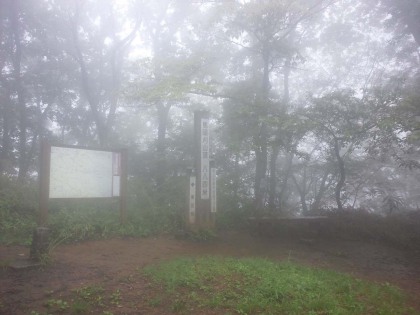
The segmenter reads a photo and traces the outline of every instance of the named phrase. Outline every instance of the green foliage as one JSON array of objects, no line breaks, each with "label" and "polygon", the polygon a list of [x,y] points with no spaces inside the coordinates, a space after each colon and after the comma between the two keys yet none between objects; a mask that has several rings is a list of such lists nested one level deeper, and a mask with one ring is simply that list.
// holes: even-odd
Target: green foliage
[{"label": "green foliage", "polygon": [[[94,312],[96,314],[112,315],[114,313],[107,309],[109,309],[121,307],[122,293],[120,289],[116,289],[109,293],[106,291],[102,285],[93,284],[80,287],[72,290],[71,295],[67,299],[57,298],[51,298],[45,301],[44,306],[47,307],[49,313],[57,314],[86,314]],[[41,314],[36,311],[32,311],[31,314]]]},{"label": "green foliage", "polygon": [[239,314],[364,314],[415,314],[406,305],[406,298],[400,290],[387,284],[374,284],[359,280],[346,275],[334,272],[309,268],[289,263],[276,263],[261,259],[230,259],[214,257],[202,258],[181,258],[146,268],[144,272],[151,277],[157,286],[164,285],[163,289],[166,299],[174,301],[171,307],[174,312],[184,311],[188,313],[194,308],[204,310],[208,308],[219,309],[221,313],[226,312],[235,312]]},{"label": "green foliage", "polygon": [[110,303],[114,305],[120,305],[122,297],[121,299],[121,291],[118,289],[117,289],[111,294],[110,299]]},{"label": "green foliage", "polygon": [[[140,179],[134,180],[129,183],[129,193],[127,205],[127,223],[123,225],[120,222],[120,216],[118,205],[118,200],[88,200],[50,200],[49,205],[48,225],[51,230],[50,239],[50,251],[63,242],[75,242],[84,240],[106,238],[118,236],[131,237],[143,237],[164,231],[169,232],[180,228],[183,223],[183,215],[185,207],[185,186],[182,178],[174,178],[167,181],[161,189],[156,189],[152,184],[144,182]],[[0,199],[0,243],[30,245],[33,231],[36,226],[36,211],[30,208],[29,205],[38,205],[36,195],[26,191],[33,190],[33,185],[20,187],[14,183],[8,183],[0,192],[4,198]]]},{"label": "green foliage", "polygon": [[186,204],[186,177],[171,177],[166,180],[161,187],[156,187],[149,181],[147,182],[140,178],[134,179],[131,181],[129,189],[129,210],[132,214],[137,213],[148,225],[151,233],[160,232],[164,231],[169,232],[182,227],[183,223]]},{"label": "green foliage", "polygon": [[127,212],[127,224],[120,224],[120,213],[116,207],[108,209],[100,209],[95,206],[92,207],[82,207],[78,209],[72,209],[64,208],[56,211],[50,214],[51,242],[57,244],[64,242],[73,242],[91,239],[107,238],[117,236],[123,236],[142,237],[147,236],[158,231],[158,227],[155,226],[156,223],[152,220],[143,212],[130,209]]},{"label": "green foliage", "polygon": [[37,201],[37,191],[35,183],[30,183],[22,185],[19,185],[15,180],[0,176],[0,243],[12,244],[17,243],[28,245],[31,243],[32,232],[36,225],[35,220]]},{"label": "green foliage", "polygon": [[200,229],[196,231],[190,231],[186,232],[186,238],[196,241],[201,242],[206,242],[211,241],[217,239],[217,234],[211,229]]},{"label": "green foliage", "polygon": [[[225,167],[226,170],[218,179],[217,205],[218,207],[216,219],[216,224],[218,229],[225,229],[240,228],[245,226],[247,218],[254,212],[254,201],[246,193],[242,187],[236,187],[232,183],[236,179],[225,175],[228,171],[229,165]],[[232,193],[237,190],[237,194]]]},{"label": "green foliage", "polygon": [[383,206],[385,211],[390,214],[394,213],[399,210],[401,210],[404,205],[404,199],[400,196],[395,195],[391,194],[387,194],[383,199]]},{"label": "green foliage", "polygon": [[82,300],[77,300],[73,302],[71,306],[72,312],[75,314],[86,314],[90,310],[90,306],[86,301]]},{"label": "green foliage", "polygon": [[361,210],[353,210],[347,209],[347,211],[340,213],[329,213],[328,227],[324,232],[329,237],[344,239],[359,240],[372,240],[386,243],[397,247],[406,248],[411,248],[416,249],[420,243],[420,211],[401,212],[386,216],[371,213]]},{"label": "green foliage", "polygon": [[98,286],[92,285],[94,286],[86,286],[79,288],[73,291],[76,293],[77,297],[86,302],[90,304],[95,305],[102,306],[104,303],[104,294],[105,290],[102,286]]},{"label": "green foliage", "polygon": [[60,311],[64,311],[69,308],[68,302],[65,301],[61,299],[49,299],[46,303],[46,307],[47,305],[48,309]]},{"label": "green foliage", "polygon": [[217,213],[216,222],[217,228],[222,229],[231,229],[244,227],[247,223],[247,219],[251,214],[253,210],[251,206],[245,205],[242,207],[234,207],[228,208],[224,206],[222,208],[223,203],[219,202],[220,211]]}]

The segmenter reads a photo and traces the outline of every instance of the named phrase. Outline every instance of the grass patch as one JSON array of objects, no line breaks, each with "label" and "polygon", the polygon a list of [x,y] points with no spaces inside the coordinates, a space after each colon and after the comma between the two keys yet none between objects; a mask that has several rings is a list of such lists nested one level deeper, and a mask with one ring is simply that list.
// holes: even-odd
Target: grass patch
[{"label": "grass patch", "polygon": [[207,309],[220,309],[221,313],[252,314],[392,314],[416,314],[414,310],[406,306],[406,296],[398,289],[388,284],[379,285],[356,279],[346,275],[335,272],[304,267],[287,262],[283,263],[277,263],[262,259],[241,259],[210,257],[202,258],[181,258],[153,266],[147,267],[144,271],[146,275],[150,277],[157,290],[157,294],[164,295],[166,300],[173,301],[168,306],[172,312],[189,313]]},{"label": "grass patch", "polygon": [[93,305],[102,306],[104,305],[104,295],[105,289],[101,286],[85,286],[75,290],[75,292],[79,298],[88,303]]}]

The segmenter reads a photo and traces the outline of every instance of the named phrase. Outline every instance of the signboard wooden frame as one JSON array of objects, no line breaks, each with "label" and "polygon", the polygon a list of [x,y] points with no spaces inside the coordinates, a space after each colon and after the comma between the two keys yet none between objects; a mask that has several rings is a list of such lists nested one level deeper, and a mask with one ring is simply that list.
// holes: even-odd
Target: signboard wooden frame
[{"label": "signboard wooden frame", "polygon": [[[45,141],[41,142],[40,167],[40,194],[39,203],[40,209],[39,226],[46,226],[48,219],[48,204],[50,199],[83,199],[87,198],[92,199],[115,198],[119,198],[120,218],[121,223],[125,223],[126,219],[127,171],[127,149],[100,149],[80,146],[58,145],[52,145]],[[68,167],[76,172],[77,177],[77,166],[71,164],[77,162],[70,159],[66,159],[65,155],[66,151],[78,157],[76,153],[85,153],[85,156],[94,155],[106,157],[111,165],[105,165],[109,171],[109,183],[110,187],[105,189],[99,189],[96,191],[86,191],[80,192],[68,190],[61,188],[57,190],[54,186],[65,184],[65,178],[55,178],[51,181],[51,175],[61,177],[57,170],[57,163],[60,163],[58,156],[62,154],[61,163],[65,162],[69,165],[63,165],[64,168]],[[95,186],[95,174],[90,174],[93,184]],[[89,169],[89,165],[81,166]],[[98,172],[102,171],[99,165]],[[62,177],[66,177],[67,174],[62,174]],[[50,197],[51,188],[53,188],[52,193]],[[91,167],[95,167],[93,163]],[[70,176],[70,171],[67,176]]]}]

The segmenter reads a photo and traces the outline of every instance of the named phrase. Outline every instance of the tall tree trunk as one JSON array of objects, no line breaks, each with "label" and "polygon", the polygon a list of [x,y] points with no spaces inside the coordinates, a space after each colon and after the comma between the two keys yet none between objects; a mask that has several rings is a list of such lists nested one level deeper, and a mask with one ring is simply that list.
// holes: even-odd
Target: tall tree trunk
[{"label": "tall tree trunk", "polygon": [[276,175],[277,167],[277,160],[280,150],[280,146],[277,144],[273,144],[269,168],[270,168],[269,195],[269,207],[271,211],[275,211],[276,210],[276,206],[275,199],[277,192],[276,193],[277,183],[277,173]]},{"label": "tall tree trunk", "polygon": [[158,115],[158,133],[156,149],[156,183],[159,188],[163,184],[165,180],[166,168],[166,137],[170,105],[164,105],[160,103],[157,105]]},{"label": "tall tree trunk", "polygon": [[268,47],[264,47],[262,55],[264,64],[261,91],[259,98],[258,96],[259,103],[256,105],[260,107],[260,118],[261,118],[259,134],[254,139],[254,144],[256,148],[255,152],[256,156],[256,167],[254,187],[255,193],[255,207],[257,211],[263,210],[264,204],[263,198],[266,188],[261,186],[266,177],[268,158],[268,129],[266,121],[267,111],[268,106],[270,85],[269,76],[270,72],[269,68],[270,56]]},{"label": "tall tree trunk", "polygon": [[236,152],[235,155],[234,165],[233,188],[233,196],[235,201],[239,200],[238,199],[238,195],[240,183],[240,179],[239,164],[240,156],[239,152]]},{"label": "tall tree trunk", "polygon": [[[137,31],[140,26],[140,19],[136,19],[136,23],[130,33],[124,38],[119,41],[114,31],[112,35],[114,46],[113,50],[112,50],[110,59],[112,79],[112,87],[111,85],[112,92],[110,98],[110,107],[108,117],[106,123],[106,128],[110,133],[115,122],[119,96],[120,92],[121,82],[122,67],[124,54],[125,50],[130,46],[134,39]],[[112,18],[112,22],[114,21]]]},{"label": "tall tree trunk", "polygon": [[0,98],[1,113],[2,121],[2,128],[1,133],[2,137],[1,141],[0,160],[0,175],[7,173],[12,169],[12,161],[11,163],[12,155],[12,141],[11,130],[12,118],[11,103],[10,96],[5,96]]},{"label": "tall tree trunk", "polygon": [[[1,139],[0,162],[0,176],[6,172],[8,168],[9,155],[12,151],[11,144],[11,138],[10,134],[11,126],[11,109],[10,88],[6,79],[2,76],[6,61],[6,54],[0,54],[0,82],[4,90],[9,93],[0,93],[0,117],[2,118],[1,125]],[[0,20],[4,20],[7,15],[5,8],[6,8],[6,1],[2,2],[0,0]],[[0,36],[3,36],[4,32],[4,24],[0,22]]]},{"label": "tall tree trunk", "polygon": [[299,184],[296,178],[293,173],[291,176],[292,179],[295,184],[295,186],[298,191],[301,203],[302,209],[303,214],[306,215],[308,214],[308,207],[306,201],[306,192],[307,194],[306,187],[306,179],[307,181],[306,174],[306,166],[304,166],[304,171],[302,181],[302,185]]},{"label": "tall tree trunk", "polygon": [[79,43],[78,28],[79,8],[77,4],[74,19],[74,24],[72,28],[72,33],[76,54],[75,58],[80,68],[81,84],[81,88],[86,99],[89,104],[94,122],[95,122],[98,139],[100,146],[105,146],[107,139],[107,132],[106,125],[103,119],[99,110],[99,103],[91,85],[87,68],[81,49]]},{"label": "tall tree trunk", "polygon": [[11,28],[14,46],[13,63],[13,73],[15,88],[17,95],[17,101],[19,117],[19,142],[18,149],[19,153],[18,162],[18,181],[22,183],[26,177],[28,168],[28,164],[26,151],[27,143],[27,133],[28,121],[27,112],[24,93],[24,89],[22,81],[21,64],[22,58],[21,31],[19,19],[19,0],[10,1],[11,17]]},{"label": "tall tree trunk", "polygon": [[254,142],[257,147],[255,151],[256,157],[256,163],[255,184],[254,188],[255,192],[255,206],[257,211],[263,210],[264,206],[264,202],[265,184],[263,188],[263,182],[266,176],[268,155],[267,140],[267,128],[264,122],[260,129],[260,134]]},{"label": "tall tree trunk", "polygon": [[318,211],[320,207],[321,201],[324,194],[327,189],[326,183],[329,173],[330,172],[326,171],[325,172],[321,180],[320,186],[318,191],[316,194],[314,201],[311,206],[311,210],[313,210]]},{"label": "tall tree trunk", "polygon": [[338,168],[339,172],[339,179],[335,188],[335,195],[337,206],[338,211],[342,212],[343,211],[343,207],[341,199],[341,192],[345,182],[345,178],[346,176],[345,172],[344,161],[341,156],[340,153],[340,146],[337,138],[335,136],[334,139],[334,151],[337,161]]},{"label": "tall tree trunk", "polygon": [[285,208],[287,197],[286,199],[286,194],[288,187],[288,180],[289,180],[292,167],[292,164],[294,155],[295,154],[292,153],[288,154],[286,158],[287,158],[285,170],[282,183],[281,182],[281,187],[280,192],[278,196],[278,203],[281,210],[284,210]]},{"label": "tall tree trunk", "polygon": [[[278,126],[276,133],[276,140],[272,145],[270,165],[269,198],[269,206],[270,210],[275,211],[276,207],[275,201],[277,193],[277,162],[278,156],[280,152],[280,148],[281,126]],[[289,104],[290,98],[289,86],[290,66],[291,59],[292,58],[288,57],[285,62],[283,76],[284,74],[283,94],[284,92],[283,99],[283,104],[286,112]]]},{"label": "tall tree trunk", "polygon": [[135,37],[136,32],[140,24],[138,19],[133,29],[125,38],[118,40],[114,33],[113,39],[115,47],[111,53],[111,57],[108,61],[111,67],[111,76],[112,86],[106,86],[102,89],[111,89],[111,94],[108,100],[110,105],[106,114],[100,107],[100,100],[99,98],[100,90],[95,90],[92,83],[93,79],[90,75],[88,69],[79,41],[78,26],[79,28],[79,18],[81,5],[78,1],[75,6],[75,11],[73,20],[72,31],[73,42],[75,50],[75,58],[80,67],[81,83],[81,89],[89,104],[93,120],[96,126],[96,132],[100,146],[104,147],[109,145],[109,136],[115,121],[116,111],[118,103],[118,99],[120,83],[121,67],[121,62],[124,51],[132,42]]}]

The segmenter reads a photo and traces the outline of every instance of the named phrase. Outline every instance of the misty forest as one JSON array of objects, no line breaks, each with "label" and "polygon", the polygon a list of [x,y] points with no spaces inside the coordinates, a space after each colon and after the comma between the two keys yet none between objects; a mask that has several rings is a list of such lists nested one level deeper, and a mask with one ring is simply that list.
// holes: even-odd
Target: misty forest
[{"label": "misty forest", "polygon": [[[128,154],[127,222],[120,225],[116,200],[49,200],[50,250],[80,241],[128,237],[146,237],[168,233],[189,241],[216,241],[224,231],[239,230],[249,238],[252,233],[269,234],[265,241],[306,239],[306,245],[315,245],[312,234],[285,232],[280,223],[269,224],[256,232],[248,218],[287,218],[330,218],[320,233],[327,239],[375,241],[420,253],[420,2],[415,0],[72,0],[0,0],[0,245],[30,246],[39,215],[39,190],[40,150],[42,142],[106,149],[126,147]],[[194,164],[194,115],[195,111],[209,111],[210,153],[217,170],[217,210],[215,228],[189,231],[185,226],[189,170]],[[249,309],[223,305],[218,308],[240,314],[377,314],[376,311],[319,308],[276,309],[271,299],[267,305]],[[187,314],[222,314],[190,309],[189,302],[161,302],[153,306]],[[408,314],[406,308],[388,305],[389,314]],[[0,299],[0,307],[19,312]],[[213,261],[213,265],[234,268],[225,262]],[[162,281],[160,270],[147,271]],[[60,309],[57,298],[49,310]],[[121,314],[138,314],[124,307]],[[62,310],[71,315],[73,305]],[[212,263],[203,261],[205,270]]]}]

